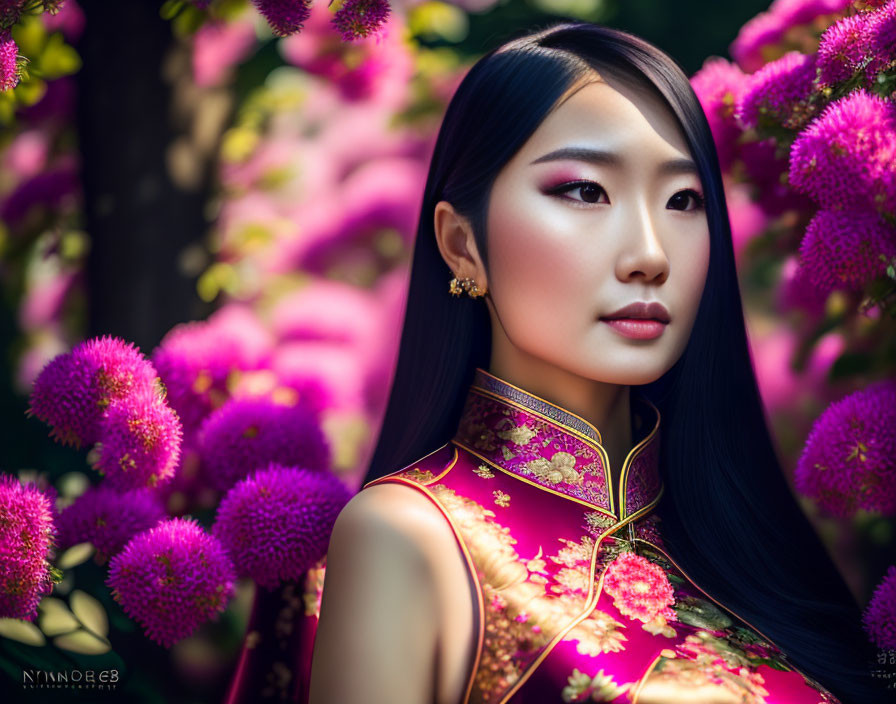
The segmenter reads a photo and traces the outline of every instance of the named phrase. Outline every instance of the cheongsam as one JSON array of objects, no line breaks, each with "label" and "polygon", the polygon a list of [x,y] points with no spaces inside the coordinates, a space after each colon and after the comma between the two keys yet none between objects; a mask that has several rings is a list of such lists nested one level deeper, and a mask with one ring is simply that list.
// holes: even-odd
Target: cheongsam
[{"label": "cheongsam", "polygon": [[[461,704],[540,704],[566,702],[670,703],[681,701],[757,704],[815,704],[840,702],[818,682],[799,670],[772,641],[697,586],[666,551],[656,508],[665,490],[659,470],[660,416],[657,407],[633,389],[630,397],[633,441],[615,488],[599,430],[581,418],[477,367],[453,440],[411,464],[365,485],[398,482],[423,493],[449,522],[475,588],[475,643]],[[308,617],[318,616],[326,560],[310,572],[304,588]]]}]

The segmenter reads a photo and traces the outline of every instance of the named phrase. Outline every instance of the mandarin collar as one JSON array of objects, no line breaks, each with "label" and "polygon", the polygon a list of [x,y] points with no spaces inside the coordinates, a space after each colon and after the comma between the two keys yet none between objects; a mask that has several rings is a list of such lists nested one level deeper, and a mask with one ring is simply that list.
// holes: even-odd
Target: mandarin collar
[{"label": "mandarin collar", "polygon": [[660,413],[654,404],[633,388],[630,399],[634,445],[626,456],[620,476],[620,487],[613,487],[608,457],[599,431],[594,425],[572,412],[537,396],[476,366],[455,435],[452,442],[490,465],[547,491],[586,505],[620,521],[644,509],[648,513],[660,498],[663,488],[659,467]]}]

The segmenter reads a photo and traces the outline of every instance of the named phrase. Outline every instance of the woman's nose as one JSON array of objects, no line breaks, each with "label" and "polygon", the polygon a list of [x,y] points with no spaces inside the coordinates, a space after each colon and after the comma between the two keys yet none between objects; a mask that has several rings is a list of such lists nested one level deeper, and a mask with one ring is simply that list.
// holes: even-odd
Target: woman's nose
[{"label": "woman's nose", "polygon": [[618,260],[618,275],[623,281],[639,275],[647,281],[664,280],[668,274],[669,261],[663,246],[656,220],[645,203],[641,203],[632,212],[626,223],[624,240],[622,244]]}]

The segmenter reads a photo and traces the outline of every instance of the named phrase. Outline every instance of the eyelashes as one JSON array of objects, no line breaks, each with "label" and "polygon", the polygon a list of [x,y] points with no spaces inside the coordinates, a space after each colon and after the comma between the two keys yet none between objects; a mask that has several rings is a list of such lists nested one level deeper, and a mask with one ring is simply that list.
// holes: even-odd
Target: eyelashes
[{"label": "eyelashes", "polygon": [[[590,204],[600,204],[600,197],[607,195],[605,189],[597,183],[589,180],[578,180],[549,188],[545,193],[552,196],[558,196],[576,190],[583,191],[579,195],[584,195],[584,188],[596,189],[596,200],[579,200],[571,198],[562,198],[573,203],[575,207],[585,207]],[[683,195],[689,196],[694,203],[694,208],[671,208],[685,212],[700,210],[705,207],[705,198],[701,193],[694,189],[689,188],[678,191],[671,197],[669,202]],[[685,205],[689,204],[685,200]]]}]

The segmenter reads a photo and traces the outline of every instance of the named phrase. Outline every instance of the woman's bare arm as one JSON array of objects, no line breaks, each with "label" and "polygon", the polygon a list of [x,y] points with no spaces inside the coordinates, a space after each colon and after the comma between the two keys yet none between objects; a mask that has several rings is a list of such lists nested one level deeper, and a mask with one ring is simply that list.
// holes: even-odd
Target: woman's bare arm
[{"label": "woman's bare arm", "polygon": [[427,535],[436,530],[431,509],[418,502],[428,502],[411,488],[394,485],[378,485],[357,493],[339,514],[329,543],[319,625],[313,652],[309,704],[431,704],[435,699],[435,661],[439,619],[431,560],[426,553]]}]

